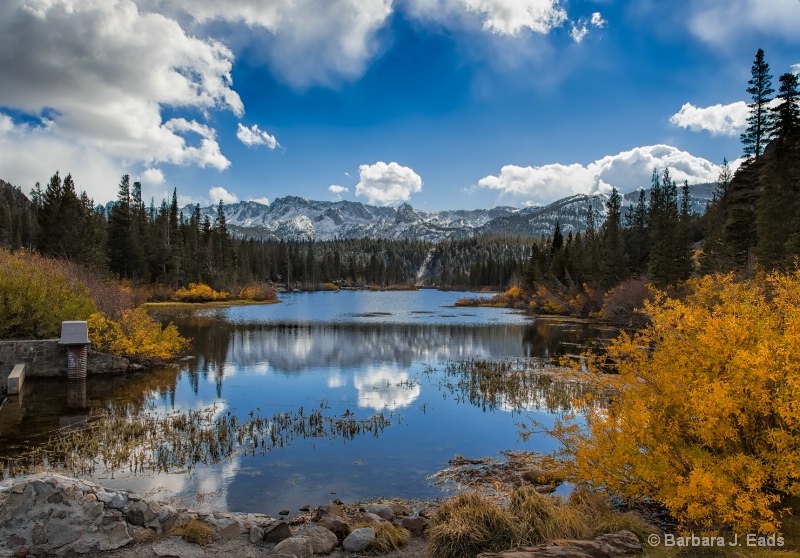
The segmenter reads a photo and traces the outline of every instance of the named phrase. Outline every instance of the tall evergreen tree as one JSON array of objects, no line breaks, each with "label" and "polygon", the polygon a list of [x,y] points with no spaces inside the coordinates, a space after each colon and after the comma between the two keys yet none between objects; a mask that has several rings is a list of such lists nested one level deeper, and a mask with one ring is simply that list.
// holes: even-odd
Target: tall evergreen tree
[{"label": "tall evergreen tree", "polygon": [[752,101],[749,105],[750,111],[748,118],[748,127],[741,136],[744,156],[753,157],[757,163],[771,135],[771,113],[769,106],[774,91],[771,81],[772,77],[769,72],[769,66],[764,60],[764,51],[759,48],[756,54],[754,62],[751,68],[751,78],[748,82],[749,86],[746,90],[751,97]]},{"label": "tall evergreen tree", "polygon": [[626,255],[622,231],[622,216],[621,199],[618,190],[614,187],[606,203],[606,218],[602,228],[602,244],[600,264],[600,282],[603,287],[608,288],[619,283],[627,276],[628,266],[628,259]]},{"label": "tall evergreen tree", "polygon": [[113,205],[108,218],[108,239],[109,265],[112,272],[124,278],[133,278],[135,273],[132,265],[131,224],[131,216],[130,212],[131,204],[130,177],[126,173],[121,179],[118,189],[117,201]]},{"label": "tall evergreen tree", "polygon": [[700,259],[700,271],[704,274],[719,272],[729,272],[732,268],[732,263],[725,237],[725,225],[727,218],[727,196],[733,176],[727,159],[724,158],[712,198],[706,210],[705,216],[703,249]]},{"label": "tall evergreen tree", "polygon": [[690,192],[688,181],[684,181],[681,191],[681,197],[678,227],[676,231],[675,244],[675,279],[681,281],[685,281],[691,276],[693,269],[692,236],[691,225],[690,202]]},{"label": "tall evergreen tree", "polygon": [[776,137],[783,139],[787,139],[792,138],[800,132],[800,95],[797,75],[792,73],[785,73],[779,77],[780,86],[778,96],[779,102],[776,106],[772,108],[773,122],[773,132]]}]

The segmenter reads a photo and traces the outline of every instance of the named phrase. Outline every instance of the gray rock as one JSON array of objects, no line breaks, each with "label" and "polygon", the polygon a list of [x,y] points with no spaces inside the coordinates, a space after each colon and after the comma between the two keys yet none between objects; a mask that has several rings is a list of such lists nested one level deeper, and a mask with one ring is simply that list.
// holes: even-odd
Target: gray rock
[{"label": "gray rock", "polygon": [[315,524],[310,524],[300,530],[298,534],[309,539],[312,545],[312,550],[313,554],[328,554],[337,546],[339,541],[336,535],[326,528]]},{"label": "gray rock", "polygon": [[236,519],[228,518],[216,520],[216,525],[215,526],[220,537],[224,539],[230,539],[238,537],[241,533],[241,527],[239,523]]},{"label": "gray rock", "polygon": [[307,537],[301,536],[296,536],[284,540],[277,544],[274,549],[274,553],[279,553],[292,554],[298,558],[311,558],[313,554],[313,549],[311,541]]},{"label": "gray rock", "polygon": [[136,502],[130,506],[125,515],[126,520],[131,524],[137,526],[143,526],[145,523],[145,511],[148,507],[142,502]]},{"label": "gray rock", "polygon": [[102,539],[98,542],[98,549],[103,551],[108,550],[113,550],[121,547],[127,544],[133,540],[128,530],[126,523],[120,520],[101,527],[100,531],[103,535]]},{"label": "gray rock", "polygon": [[344,549],[350,552],[360,552],[367,548],[372,541],[376,538],[376,531],[372,528],[367,527],[353,530],[343,541],[342,545]]},{"label": "gray rock", "polygon": [[420,517],[414,518],[408,517],[404,517],[399,525],[411,532],[414,536],[421,536],[426,528],[428,524],[428,520],[424,518]]},{"label": "gray rock", "polygon": [[329,515],[319,519],[318,525],[327,529],[335,535],[339,541],[341,541],[350,534],[351,529],[348,523],[343,519],[337,516]]},{"label": "gray rock", "polygon": [[385,520],[391,519],[394,515],[394,511],[391,506],[383,504],[373,504],[366,507],[366,512],[374,514]]},{"label": "gray rock", "polygon": [[391,507],[393,511],[395,516],[407,516],[411,515],[411,511],[410,507],[404,504],[392,504]]},{"label": "gray rock", "polygon": [[272,524],[267,526],[264,530],[263,538],[266,543],[279,543],[282,541],[291,537],[292,533],[289,527],[286,523],[276,521]]},{"label": "gray rock", "polygon": [[121,510],[124,509],[128,502],[128,496],[123,493],[118,493],[113,496],[111,500],[108,504],[109,507],[113,509],[117,509]]},{"label": "gray rock", "polygon": [[608,558],[642,553],[643,549],[641,543],[633,533],[624,530],[619,532],[600,535],[591,540],[561,540],[556,542],[529,547],[521,547],[502,552],[487,552],[479,554],[477,558]]},{"label": "gray rock", "polygon": [[51,519],[47,525],[46,529],[47,537],[47,549],[54,550],[74,541],[79,538],[80,534],[69,521],[62,519]]},{"label": "gray rock", "polygon": [[249,528],[249,539],[250,543],[255,544],[263,540],[264,532],[262,528],[258,526],[254,525]]},{"label": "gray rock", "polygon": [[152,545],[152,549],[159,558],[202,558],[206,555],[202,548],[187,542],[179,537],[169,537]]},{"label": "gray rock", "polygon": [[365,512],[359,516],[359,520],[365,522],[373,524],[381,524],[386,523],[386,520],[376,514],[369,512]]},{"label": "gray rock", "polygon": [[111,502],[114,496],[113,494],[109,493],[104,490],[99,490],[95,492],[95,495],[100,502],[107,504]]},{"label": "gray rock", "polygon": [[47,541],[47,534],[45,529],[42,524],[36,524],[32,531],[32,541],[34,545],[44,545]]}]

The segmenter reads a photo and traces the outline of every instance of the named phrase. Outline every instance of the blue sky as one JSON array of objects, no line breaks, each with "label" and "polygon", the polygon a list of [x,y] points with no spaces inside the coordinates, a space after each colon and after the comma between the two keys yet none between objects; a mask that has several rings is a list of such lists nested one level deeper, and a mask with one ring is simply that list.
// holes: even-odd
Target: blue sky
[{"label": "blue sky", "polygon": [[0,177],[29,191],[37,180],[44,184],[55,170],[70,174],[98,203],[114,199],[123,172],[143,182],[145,195],[159,200],[176,187],[183,203],[249,200],[270,201],[288,194],[323,200],[348,199],[385,206],[407,202],[424,210],[543,204],[571,194],[605,192],[614,186],[625,192],[647,184],[653,167],[669,166],[674,177],[692,182],[714,181],[724,156],[734,162],[742,153],[738,138],[747,115],[745,87],[756,49],[763,48],[774,77],[800,67],[800,0],[593,0],[230,0],[225,3],[208,0],[3,0],[0,30]]}]

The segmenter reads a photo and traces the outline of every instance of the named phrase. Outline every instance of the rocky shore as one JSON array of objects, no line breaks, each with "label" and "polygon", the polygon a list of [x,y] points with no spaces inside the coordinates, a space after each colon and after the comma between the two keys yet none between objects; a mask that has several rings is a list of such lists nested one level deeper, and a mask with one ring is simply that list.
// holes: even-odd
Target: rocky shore
[{"label": "rocky shore", "polygon": [[[316,555],[353,558],[381,553],[386,558],[422,558],[426,556],[425,532],[435,509],[425,504],[415,507],[400,503],[378,503],[346,506],[337,501],[321,506],[290,522],[252,513],[203,513],[162,503],[129,491],[108,489],[93,482],[53,473],[40,473],[0,482],[0,558],[36,558],[98,554],[111,558],[311,558]],[[608,558],[642,553],[642,547],[636,536],[627,531],[600,535],[589,541],[563,540],[541,545],[480,554],[478,558]]]},{"label": "rocky shore", "polygon": [[[273,556],[277,558],[309,558],[313,555],[337,552],[354,555],[366,550],[378,534],[381,525],[392,524],[404,528],[417,537],[423,534],[432,509],[413,510],[407,505],[372,504],[346,513],[345,508],[334,502],[312,511],[306,524],[293,526],[284,520],[277,520],[263,514],[241,513],[202,513],[157,502],[128,491],[106,489],[95,483],[54,473],[41,473],[0,483],[0,558],[23,557],[62,556],[110,551],[121,558],[136,556],[194,558],[209,556]],[[415,542],[405,556],[422,556],[420,542]]]}]

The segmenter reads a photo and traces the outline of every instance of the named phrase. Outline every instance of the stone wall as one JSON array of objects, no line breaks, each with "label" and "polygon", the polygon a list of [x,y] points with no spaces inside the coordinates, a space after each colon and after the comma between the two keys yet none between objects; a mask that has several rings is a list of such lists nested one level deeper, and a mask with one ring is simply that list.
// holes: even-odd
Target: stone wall
[{"label": "stone wall", "polygon": [[[26,364],[26,376],[30,377],[43,376],[61,376],[66,377],[67,369],[66,349],[58,344],[58,338],[48,340],[8,340],[0,341],[0,371],[6,369],[10,370],[15,364]],[[96,351],[90,351],[87,366],[87,373],[92,374],[118,373],[127,371],[130,366],[129,360]]]}]

